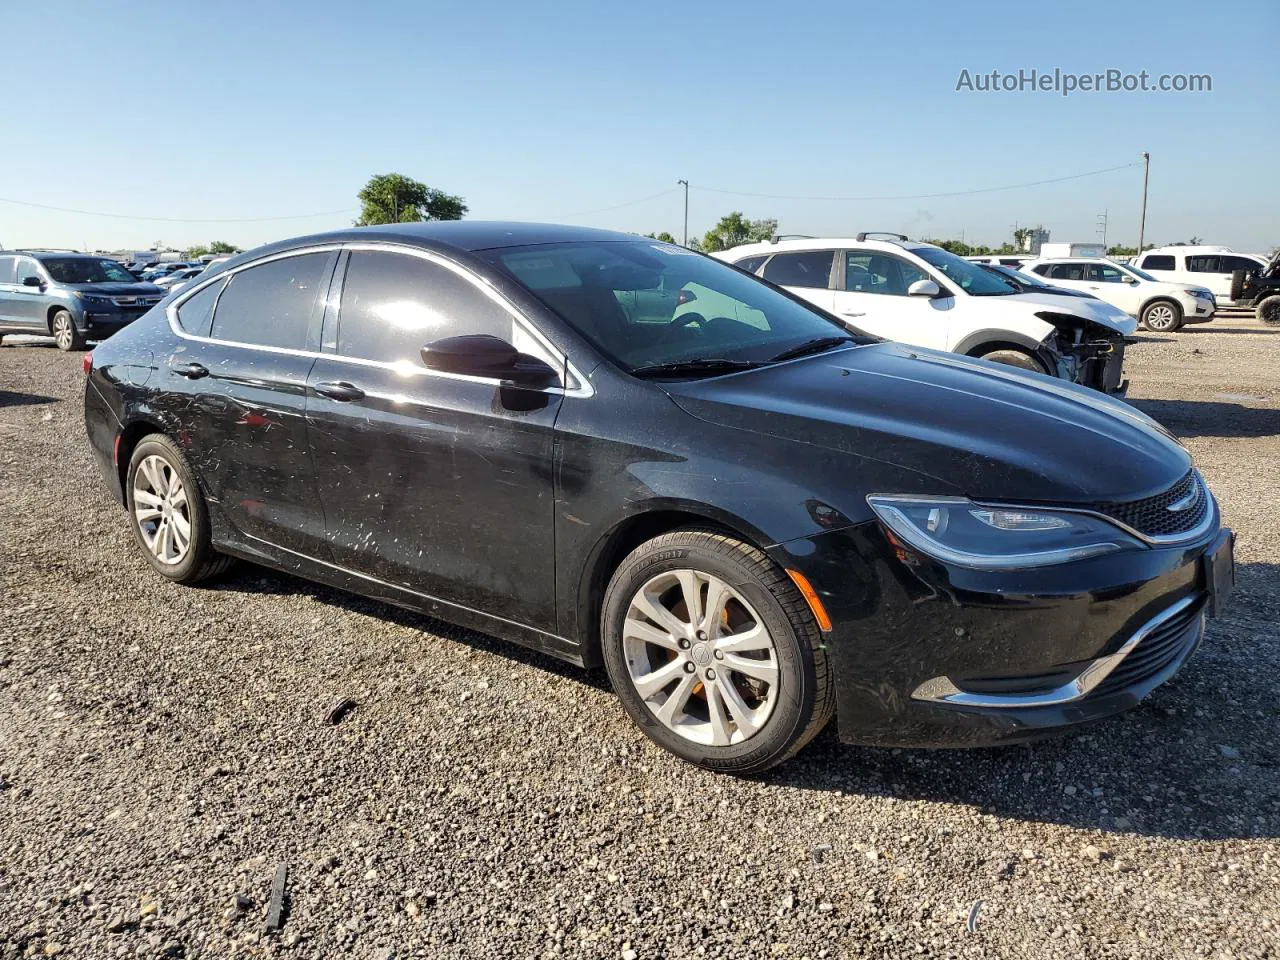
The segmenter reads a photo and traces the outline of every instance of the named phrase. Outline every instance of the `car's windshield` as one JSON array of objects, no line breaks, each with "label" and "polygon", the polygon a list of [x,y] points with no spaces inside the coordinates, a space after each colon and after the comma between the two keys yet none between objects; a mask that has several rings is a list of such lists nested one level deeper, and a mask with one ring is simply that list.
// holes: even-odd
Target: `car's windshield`
[{"label": "car's windshield", "polygon": [[667,243],[598,241],[495,249],[487,256],[626,370],[692,361],[766,362],[804,344],[851,333],[838,322],[758,280],[716,260]]},{"label": "car's windshield", "polygon": [[134,283],[138,279],[122,265],[112,260],[77,257],[47,258],[42,260],[43,265],[53,280],[60,283],[76,284],[113,282]]},{"label": "car's windshield", "polygon": [[1014,294],[1020,292],[1014,285],[984,269],[982,265],[970,262],[939,247],[915,247],[910,251],[941,271],[954,283],[967,293],[974,296],[998,296]]},{"label": "car's windshield", "polygon": [[1126,271],[1143,280],[1157,282],[1157,278],[1139,268],[1130,264],[1122,264],[1117,262],[1115,265],[1123,271]]}]

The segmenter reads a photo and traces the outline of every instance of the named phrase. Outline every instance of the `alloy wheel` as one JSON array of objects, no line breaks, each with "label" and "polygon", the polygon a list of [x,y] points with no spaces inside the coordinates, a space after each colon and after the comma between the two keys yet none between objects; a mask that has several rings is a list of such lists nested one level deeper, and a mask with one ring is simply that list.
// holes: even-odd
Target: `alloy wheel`
[{"label": "alloy wheel", "polygon": [[631,683],[654,717],[671,731],[688,740],[704,745],[729,746],[746,741],[765,727],[778,699],[779,664],[775,642],[758,614],[738,591],[716,575],[690,569],[663,572],[647,581],[632,598],[623,627],[623,651]]},{"label": "alloy wheel", "polygon": [[1175,323],[1175,314],[1173,308],[1165,304],[1158,304],[1149,310],[1147,316],[1147,324],[1152,330],[1163,331],[1170,329]]},{"label": "alloy wheel", "polygon": [[74,336],[73,323],[69,315],[60,312],[53,319],[53,334],[58,347],[65,351],[70,349],[73,343]]},{"label": "alloy wheel", "polygon": [[174,467],[162,457],[153,454],[142,460],[135,471],[132,489],[135,519],[146,547],[160,563],[175,565],[182,562],[190,551],[191,527],[191,508],[183,482]]}]

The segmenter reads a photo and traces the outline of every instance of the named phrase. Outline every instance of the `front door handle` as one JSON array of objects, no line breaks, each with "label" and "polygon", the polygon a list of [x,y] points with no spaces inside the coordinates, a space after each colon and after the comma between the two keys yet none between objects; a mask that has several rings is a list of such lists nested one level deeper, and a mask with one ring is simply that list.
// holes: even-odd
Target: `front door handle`
[{"label": "front door handle", "polygon": [[363,399],[365,395],[364,391],[351,383],[339,381],[340,382],[320,382],[313,385],[314,392],[339,402],[349,402]]},{"label": "front door handle", "polygon": [[207,367],[197,362],[190,362],[171,365],[171,372],[190,379],[199,379],[209,375],[209,371]]},{"label": "front door handle", "polygon": [[840,314],[846,317],[854,318],[858,317],[865,316],[865,312],[853,312],[845,311]]}]

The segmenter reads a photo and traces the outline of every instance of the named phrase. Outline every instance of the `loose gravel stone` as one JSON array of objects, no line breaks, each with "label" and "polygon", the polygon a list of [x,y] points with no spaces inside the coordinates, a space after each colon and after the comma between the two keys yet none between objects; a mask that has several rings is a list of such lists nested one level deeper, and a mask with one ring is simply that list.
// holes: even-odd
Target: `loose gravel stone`
[{"label": "loose gravel stone", "polygon": [[[1238,535],[1238,595],[1183,672],[1128,715],[1028,746],[967,752],[857,749],[839,746],[832,728],[788,764],[764,777],[740,781],[688,767],[651,745],[626,718],[603,679],[500,641],[246,564],[205,588],[179,588],[156,577],[138,556],[121,509],[109,501],[84,443],[80,356],[6,337],[0,348],[0,959],[43,956],[50,945],[73,957],[507,958],[862,957],[1103,958],[1280,957],[1280,370],[1280,330],[1223,320],[1170,335],[1142,335],[1128,355],[1133,405],[1173,428],[1194,453]],[[265,933],[260,917],[278,863],[290,864],[288,911],[280,933]],[[322,721],[338,695],[360,704],[333,727]],[[965,928],[971,906],[984,901],[976,933]]]}]

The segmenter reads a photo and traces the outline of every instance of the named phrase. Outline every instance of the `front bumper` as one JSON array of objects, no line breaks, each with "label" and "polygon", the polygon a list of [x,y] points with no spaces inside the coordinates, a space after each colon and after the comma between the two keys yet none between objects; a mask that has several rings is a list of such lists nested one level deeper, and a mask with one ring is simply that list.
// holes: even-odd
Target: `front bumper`
[{"label": "front bumper", "polygon": [[79,330],[92,340],[108,337],[147,313],[147,309],[133,310],[109,310],[87,309],[77,318],[76,325]]},{"label": "front bumper", "polygon": [[1184,312],[1184,323],[1189,324],[1209,322],[1214,318],[1216,311],[1216,302],[1204,299],[1192,298],[1189,303],[1184,302],[1183,306]]},{"label": "front bumper", "polygon": [[1176,673],[1201,641],[1209,591],[1203,560],[1230,532],[1216,527],[1210,537],[1188,546],[1143,549],[1050,568],[997,573],[952,568],[889,543],[878,524],[871,522],[774,547],[776,561],[805,573],[834,622],[826,644],[834,667],[840,738],[854,744],[912,747],[980,746],[1036,738],[1127,710]]}]

